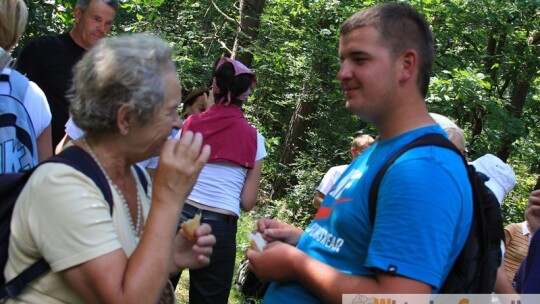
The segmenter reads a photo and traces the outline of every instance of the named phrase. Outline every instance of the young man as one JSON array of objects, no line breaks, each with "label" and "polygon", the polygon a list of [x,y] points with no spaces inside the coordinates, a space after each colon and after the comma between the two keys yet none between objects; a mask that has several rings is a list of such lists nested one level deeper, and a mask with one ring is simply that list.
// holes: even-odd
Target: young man
[{"label": "young man", "polygon": [[[341,175],[345,170],[349,166],[348,165],[341,165],[332,167],[327,171],[319,185],[316,190],[312,203],[314,207],[319,208],[324,198],[338,180]],[[351,144],[350,152],[351,154],[352,160],[356,159],[361,153],[371,146],[375,141],[372,137],[366,134],[357,134],[354,138]]]},{"label": "young man", "polygon": [[429,115],[425,102],[434,56],[432,35],[426,22],[421,15],[407,4],[386,3],[356,13],[343,24],[339,46],[341,66],[337,76],[346,97],[346,108],[362,119],[372,123],[378,131],[379,139],[372,147],[360,155],[345,171],[334,189],[327,195],[313,221],[304,232],[292,226],[269,219],[263,219],[258,222],[258,230],[264,233],[269,243],[262,252],[247,251],[252,270],[261,278],[273,281],[265,296],[266,303],[286,303],[342,302],[342,294],[428,294],[438,291],[464,244],[470,228],[472,215],[472,197],[470,184],[460,155],[447,149],[431,146],[411,149],[396,160],[386,173],[380,185],[375,219],[373,229],[368,214],[368,193],[374,177],[385,162],[398,150],[423,134],[432,133],[446,134]]},{"label": "young man", "polygon": [[49,103],[52,114],[52,144],[55,148],[65,134],[65,125],[69,117],[69,104],[66,98],[66,93],[71,84],[73,66],[77,63],[85,52],[108,34],[111,29],[118,7],[118,0],[78,0],[74,12],[74,25],[71,31],[59,35],[39,37],[28,44],[22,51],[16,63],[16,69],[38,85],[44,92]]}]

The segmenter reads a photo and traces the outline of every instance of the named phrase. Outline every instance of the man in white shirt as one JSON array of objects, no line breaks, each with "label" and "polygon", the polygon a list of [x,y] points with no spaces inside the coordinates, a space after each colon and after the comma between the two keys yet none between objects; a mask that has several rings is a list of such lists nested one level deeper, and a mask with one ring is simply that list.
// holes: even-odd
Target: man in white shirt
[{"label": "man in white shirt", "polygon": [[[349,165],[338,165],[330,168],[324,176],[321,182],[317,188],[312,203],[314,207],[319,208],[323,200],[326,195],[331,189],[348,166]],[[372,144],[376,141],[371,136],[364,134],[357,134],[354,138],[351,144],[350,152],[353,160],[355,159]]]}]

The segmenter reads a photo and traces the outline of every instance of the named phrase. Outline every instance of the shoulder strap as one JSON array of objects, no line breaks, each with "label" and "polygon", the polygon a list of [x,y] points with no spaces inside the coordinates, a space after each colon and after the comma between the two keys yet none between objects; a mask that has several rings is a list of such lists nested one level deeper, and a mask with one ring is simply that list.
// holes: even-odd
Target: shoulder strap
[{"label": "shoulder strap", "polygon": [[43,274],[50,270],[50,267],[43,257],[37,261],[22,272],[14,278],[5,284],[0,291],[0,299],[4,299],[5,297],[14,298],[20,293],[27,284]]},{"label": "shoulder strap", "polygon": [[[98,165],[91,156],[82,149],[76,146],[72,146],[65,149],[59,154],[48,159],[44,163],[52,162],[57,163],[63,163],[73,167],[83,173],[94,181],[96,185],[101,191],[105,199],[109,203],[111,215],[113,208],[113,204],[112,193],[108,181]],[[49,265],[44,258],[41,258],[17,276],[5,284],[0,291],[0,299],[7,297],[13,298],[17,296],[27,284],[46,272],[50,269]],[[146,178],[144,180],[146,184]]]},{"label": "shoulder strap", "polygon": [[77,146],[70,146],[57,155],[50,158],[44,162],[64,163],[74,168],[83,173],[88,177],[93,180],[96,185],[101,191],[110,208],[110,212],[112,215],[113,205],[112,193],[110,187],[110,186],[103,172],[93,158],[85,151]]},{"label": "shoulder strap", "polygon": [[[57,155],[52,157],[45,162],[54,162],[67,164],[73,167],[83,173],[94,181],[96,185],[101,191],[105,199],[110,204],[111,215],[113,208],[113,202],[111,189],[105,176],[99,166],[91,156],[82,149],[77,146],[70,146]],[[133,166],[146,194],[148,194],[148,181],[142,168],[138,164]]]},{"label": "shoulder strap", "polygon": [[144,168],[143,170],[139,165],[135,164],[134,167],[139,180],[141,183],[146,194],[148,195],[148,182],[145,173],[143,172]]},{"label": "shoulder strap", "polygon": [[372,227],[374,226],[379,188],[380,184],[385,173],[389,167],[393,164],[396,159],[409,150],[421,146],[436,146],[446,148],[452,150],[462,157],[462,160],[466,163],[464,156],[461,153],[447,138],[440,134],[434,133],[429,133],[419,137],[405,146],[397,152],[384,164],[375,177],[370,188],[368,200],[368,207],[370,222]]},{"label": "shoulder strap", "polygon": [[28,78],[23,75],[19,72],[13,69],[8,77],[8,81],[10,86],[11,92],[10,90],[10,95],[22,102],[24,102],[29,83],[29,82]]}]

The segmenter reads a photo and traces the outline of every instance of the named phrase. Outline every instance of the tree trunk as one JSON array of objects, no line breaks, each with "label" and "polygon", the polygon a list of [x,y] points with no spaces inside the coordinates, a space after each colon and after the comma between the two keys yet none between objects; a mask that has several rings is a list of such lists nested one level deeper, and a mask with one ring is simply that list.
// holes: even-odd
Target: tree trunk
[{"label": "tree trunk", "polygon": [[250,47],[257,39],[261,20],[259,20],[266,4],[266,0],[240,0],[240,24],[237,35],[233,47],[231,57],[243,63],[250,68],[253,60],[253,53]]},{"label": "tree trunk", "polygon": [[[290,164],[294,163],[298,153],[307,149],[307,143],[304,134],[313,126],[313,122],[308,118],[316,111],[316,103],[320,96],[317,92],[323,92],[335,89],[327,79],[328,69],[327,63],[335,59],[324,57],[329,54],[322,52],[313,52],[311,56],[311,68],[315,75],[313,79],[307,80],[303,83],[302,91],[303,91],[290,120],[284,142],[279,163],[278,171],[272,187],[271,199],[278,199],[284,196],[288,188],[297,184],[299,182],[289,168]],[[324,29],[330,27],[331,21],[327,19],[323,19],[317,24],[317,28]]]},{"label": "tree trunk", "polygon": [[[304,101],[302,100],[297,103],[288,125],[287,131],[281,152],[278,173],[273,185],[271,197],[273,199],[279,199],[285,195],[287,187],[298,182],[297,181],[287,168],[294,161],[297,151],[301,151],[306,149],[306,143],[303,136],[310,127],[310,123],[306,118],[310,116],[315,110],[315,104],[311,101]],[[306,92],[306,82],[302,91]],[[287,175],[290,178],[286,178]]]},{"label": "tree trunk", "polygon": [[[537,72],[540,67],[540,61],[532,59],[533,55],[530,60],[521,64],[514,85],[511,96],[511,103],[505,108],[511,116],[517,119],[521,118],[526,100],[531,84],[534,79]],[[497,154],[503,161],[507,160],[510,154],[510,150],[512,143],[519,137],[515,134],[506,134],[502,139],[501,147]],[[537,46],[535,44],[533,52],[537,57],[540,53]],[[534,42],[534,37],[530,39]]]},{"label": "tree trunk", "polygon": [[[526,99],[535,70],[531,71],[531,69],[526,67],[527,64],[523,64],[518,75],[518,79],[516,79],[516,82],[512,91],[511,100],[511,104],[508,106],[506,108],[509,114],[515,118],[521,118]],[[510,149],[513,142],[517,139],[515,134],[511,134],[505,133],[502,138],[500,150],[497,154],[498,157],[504,161],[506,161],[510,154]]]},{"label": "tree trunk", "polygon": [[[487,40],[486,55],[484,60],[483,60],[486,73],[492,79],[493,83],[497,83],[497,69],[494,68],[495,59],[498,53],[501,49],[497,47],[498,43],[503,43],[500,41],[498,42],[495,37],[496,37],[498,29],[493,28],[490,32]],[[467,144],[471,147],[473,147],[476,140],[481,134],[483,130],[483,125],[484,117],[486,113],[485,109],[481,106],[476,105],[472,110],[470,118],[471,126],[471,141]],[[469,151],[473,153],[475,151]]]}]

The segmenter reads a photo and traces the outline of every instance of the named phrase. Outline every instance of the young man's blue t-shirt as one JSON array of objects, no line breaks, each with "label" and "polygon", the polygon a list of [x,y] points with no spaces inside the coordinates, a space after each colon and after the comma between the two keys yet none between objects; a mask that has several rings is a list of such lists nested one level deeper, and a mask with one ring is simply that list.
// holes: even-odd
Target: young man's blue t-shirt
[{"label": "young man's blue t-shirt", "polygon": [[[372,230],[368,213],[368,193],[375,175],[386,161],[401,148],[418,137],[427,133],[446,133],[437,125],[417,129],[388,140],[377,142],[359,156],[346,170],[325,198],[315,218],[302,235],[297,247],[312,257],[336,268],[345,273],[359,276],[374,277],[376,268],[429,284],[435,292],[442,284],[467,238],[472,216],[472,197],[470,185],[465,167],[460,156],[451,150],[434,146],[420,147],[410,150],[397,159],[389,168],[380,184],[375,225]],[[264,303],[311,303],[321,301],[297,282],[272,283],[264,299]]]}]

